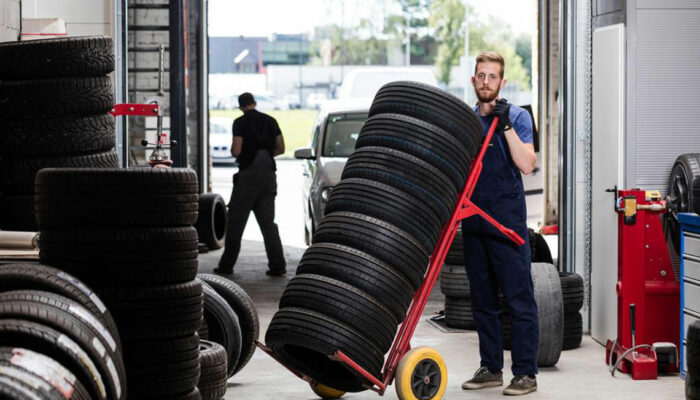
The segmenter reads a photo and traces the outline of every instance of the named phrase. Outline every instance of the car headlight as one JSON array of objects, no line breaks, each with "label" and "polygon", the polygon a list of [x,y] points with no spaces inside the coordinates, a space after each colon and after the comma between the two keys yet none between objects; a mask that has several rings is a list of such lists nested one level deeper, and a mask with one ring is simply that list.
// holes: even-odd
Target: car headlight
[{"label": "car headlight", "polygon": [[327,202],[332,191],[333,187],[325,187],[321,192],[321,197],[322,201]]}]

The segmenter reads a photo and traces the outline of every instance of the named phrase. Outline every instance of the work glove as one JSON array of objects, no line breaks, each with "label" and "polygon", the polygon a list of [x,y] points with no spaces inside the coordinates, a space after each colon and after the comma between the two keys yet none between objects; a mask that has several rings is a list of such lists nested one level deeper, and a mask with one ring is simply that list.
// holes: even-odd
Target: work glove
[{"label": "work glove", "polygon": [[509,111],[511,106],[506,99],[497,99],[493,113],[494,116],[498,117],[499,121],[498,122],[497,129],[504,131],[506,131],[512,128],[512,123],[509,117]]}]

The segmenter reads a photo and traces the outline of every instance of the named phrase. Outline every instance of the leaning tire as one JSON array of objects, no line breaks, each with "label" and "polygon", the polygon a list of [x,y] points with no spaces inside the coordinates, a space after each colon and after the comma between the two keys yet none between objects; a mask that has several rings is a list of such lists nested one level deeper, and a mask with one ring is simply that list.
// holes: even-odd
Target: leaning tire
[{"label": "leaning tire", "polygon": [[221,398],[226,394],[227,368],[227,358],[226,351],[222,346],[217,343],[205,340],[200,341],[201,363],[201,374],[197,386],[201,394],[202,400],[216,400]]},{"label": "leaning tire", "polygon": [[229,304],[212,288],[206,282],[202,282],[202,287],[204,295],[204,307],[203,314],[207,324],[209,336],[209,340],[223,346],[226,351],[227,357],[228,373],[232,376],[241,354],[242,344],[242,335],[239,320],[236,314]]},{"label": "leaning tire", "polygon": [[561,292],[561,285],[558,273],[553,265],[544,263],[532,263],[531,270],[534,287],[534,293],[538,311],[539,328],[538,367],[550,367],[556,365],[559,359],[563,345],[564,310]]},{"label": "leaning tire", "polygon": [[229,305],[238,317],[241,333],[241,352],[237,362],[229,371],[233,371],[230,377],[240,371],[248,362],[251,358],[257,347],[255,342],[258,340],[259,336],[260,325],[257,311],[251,298],[239,285],[225,278],[210,274],[198,274],[197,277],[206,283],[220,295]]},{"label": "leaning tire", "polygon": [[32,79],[39,79],[74,76],[94,76],[110,74],[114,69],[114,49],[112,39],[108,37],[98,36],[86,36],[14,42],[8,42],[0,44],[0,79],[5,80]]},{"label": "leaning tire", "polygon": [[531,252],[531,262],[542,262],[546,263],[553,264],[553,260],[550,249],[547,243],[544,238],[541,234],[537,233],[532,229],[528,227],[529,241]]},{"label": "leaning tire", "polygon": [[198,216],[195,225],[194,225],[198,233],[200,243],[205,243],[210,250],[219,249],[223,247],[227,228],[227,211],[226,204],[221,196],[213,193],[209,193],[199,195],[198,204]]},{"label": "leaning tire", "polygon": [[16,119],[78,117],[106,113],[112,109],[114,104],[114,98],[111,78],[105,77],[64,78],[6,81],[0,83],[0,107],[0,114]]},{"label": "leaning tire", "polygon": [[686,361],[687,371],[689,375],[700,379],[700,321],[696,321],[689,326],[686,335],[687,342],[686,349]]}]

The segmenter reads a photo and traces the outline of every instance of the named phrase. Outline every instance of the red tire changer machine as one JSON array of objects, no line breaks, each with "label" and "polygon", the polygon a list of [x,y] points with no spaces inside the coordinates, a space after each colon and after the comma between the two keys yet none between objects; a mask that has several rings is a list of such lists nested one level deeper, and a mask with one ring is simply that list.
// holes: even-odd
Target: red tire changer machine
[{"label": "red tire changer machine", "polygon": [[615,205],[618,216],[618,280],[616,284],[618,325],[616,340],[608,340],[606,347],[606,361],[613,375],[616,369],[629,374],[636,380],[657,378],[658,372],[679,372],[680,310],[680,284],[674,274],[660,216],[667,212],[667,203],[658,192],[647,192],[637,189],[619,191],[615,188]]}]

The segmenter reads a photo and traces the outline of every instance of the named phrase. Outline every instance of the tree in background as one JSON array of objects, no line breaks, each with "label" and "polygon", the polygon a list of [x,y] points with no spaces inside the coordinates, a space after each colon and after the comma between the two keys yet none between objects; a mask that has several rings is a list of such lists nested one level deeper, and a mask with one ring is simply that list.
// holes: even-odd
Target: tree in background
[{"label": "tree in background", "polygon": [[[389,37],[393,42],[405,43],[409,34],[411,42],[410,44],[411,64],[416,64],[425,65],[434,63],[437,51],[438,44],[429,24],[429,16],[432,3],[436,0],[396,0],[396,4],[400,5],[401,14],[395,14],[387,16],[385,23],[385,28],[383,33]],[[411,15],[410,22],[407,25],[409,13]],[[409,24],[410,31],[406,30]]]},{"label": "tree in background", "polygon": [[526,71],[528,77],[528,81],[531,82],[532,72],[532,37],[528,34],[522,33],[516,38],[515,45],[516,54],[520,56],[523,62],[523,65]]},{"label": "tree in background", "polygon": [[450,82],[451,68],[458,64],[460,58],[464,53],[464,22],[465,8],[461,0],[435,0],[431,5],[430,25],[435,31],[436,38],[439,43],[436,60],[435,61],[438,67],[438,80],[447,86]]}]

